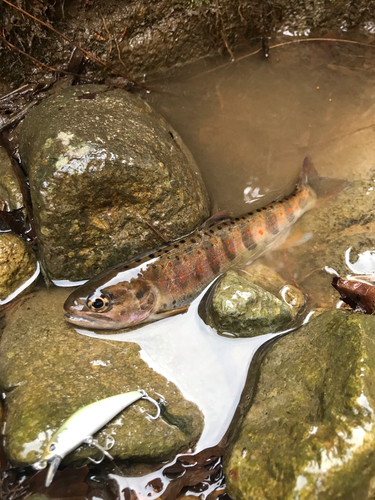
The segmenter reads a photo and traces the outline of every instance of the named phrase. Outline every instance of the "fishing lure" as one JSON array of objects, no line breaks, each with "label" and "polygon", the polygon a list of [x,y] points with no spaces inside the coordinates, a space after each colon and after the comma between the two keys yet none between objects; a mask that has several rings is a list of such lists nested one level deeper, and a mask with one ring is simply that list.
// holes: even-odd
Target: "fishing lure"
[{"label": "fishing lure", "polygon": [[309,176],[313,171],[313,166],[305,159],[296,189],[291,195],[280,201],[276,201],[263,208],[252,211],[239,217],[215,217],[191,234],[152,252],[137,256],[102,273],[74,291],[68,298],[64,306],[66,313],[65,320],[82,327],[98,329],[115,329],[131,327],[147,322],[153,321],[184,310],[212,280],[242,258],[246,258],[248,262],[257,258],[268,249],[279,245],[294,222],[315,205],[318,196],[309,184]]},{"label": "fishing lure", "polygon": [[84,443],[97,448],[108,458],[113,459],[111,455],[93,439],[93,435],[98,431],[120,412],[124,409],[140,399],[144,399],[153,403],[157,408],[157,413],[154,417],[149,415],[149,418],[156,419],[160,416],[160,408],[156,401],[150,397],[144,390],[138,390],[117,395],[97,401],[81,408],[68,418],[56,432],[52,436],[40,460],[32,466],[38,470],[44,469],[49,463],[49,468],[45,483],[46,487],[50,486],[54,476],[63,458],[79,446]]}]

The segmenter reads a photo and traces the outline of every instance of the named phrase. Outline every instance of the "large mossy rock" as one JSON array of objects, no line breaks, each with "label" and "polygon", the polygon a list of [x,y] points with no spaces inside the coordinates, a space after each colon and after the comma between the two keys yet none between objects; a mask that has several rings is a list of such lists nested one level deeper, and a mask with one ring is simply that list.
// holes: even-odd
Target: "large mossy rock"
[{"label": "large mossy rock", "polygon": [[[168,404],[163,410],[163,416],[156,420],[149,420],[146,413],[155,414],[155,407],[147,401],[138,402],[123,411],[97,435],[99,443],[104,445],[106,435],[112,435],[116,441],[111,453],[114,457],[134,461],[161,461],[175,456],[179,451],[188,449],[199,437],[203,428],[203,417],[196,405],[184,399],[177,387],[149,367],[140,357],[140,349],[137,344],[93,339],[79,334],[63,320],[63,304],[69,292],[65,289],[39,290],[20,308],[6,318],[6,325],[0,344],[0,387],[7,395],[7,423],[5,435],[7,455],[14,465],[28,465],[38,460],[52,433],[73,413],[81,407],[98,400],[121,393],[138,389],[145,389],[150,396],[156,399],[163,397]],[[74,462],[88,456],[98,457],[97,451],[85,446],[67,457],[66,462]]]},{"label": "large mossy rock", "polygon": [[20,189],[18,181],[13,169],[8,155],[4,148],[0,147],[0,210],[12,211],[14,210],[21,209],[24,205],[22,193]]},{"label": "large mossy rock", "polygon": [[20,129],[20,150],[22,162],[29,172],[32,202],[41,258],[51,278],[77,280],[88,278],[109,267],[139,253],[159,246],[164,241],[147,224],[152,224],[169,241],[191,231],[209,215],[207,195],[197,165],[174,129],[144,101],[123,90],[95,85],[69,87],[44,101],[29,113]]},{"label": "large mossy rock", "polygon": [[228,492],[234,500],[327,500],[355,500],[372,498],[375,473],[375,435],[374,420],[375,396],[375,318],[341,311],[329,311],[322,314],[298,331],[278,341],[266,355],[260,370],[260,377],[255,397],[238,434],[234,436],[230,451],[224,461]]},{"label": "large mossy rock", "polygon": [[36,258],[31,249],[24,240],[10,233],[2,233],[0,236],[0,300],[5,300],[14,292],[24,284],[36,272],[37,264]]}]

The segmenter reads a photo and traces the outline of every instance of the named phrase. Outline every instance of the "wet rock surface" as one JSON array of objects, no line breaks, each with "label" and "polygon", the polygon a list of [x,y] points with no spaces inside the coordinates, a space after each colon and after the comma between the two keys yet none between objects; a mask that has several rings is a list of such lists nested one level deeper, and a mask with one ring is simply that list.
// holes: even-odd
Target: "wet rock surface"
[{"label": "wet rock surface", "polygon": [[305,298],[303,294],[296,286],[292,285],[285,279],[272,269],[266,265],[255,262],[241,269],[241,275],[243,276],[249,281],[263,288],[284,302],[288,307],[291,313],[294,319],[305,303]]},{"label": "wet rock surface", "polygon": [[0,147],[0,210],[10,211],[19,209],[24,206],[22,194],[18,182],[17,178],[14,172],[7,153],[4,148]]},{"label": "wet rock surface", "polygon": [[8,297],[29,279],[35,273],[37,264],[35,256],[27,243],[18,237],[10,233],[0,233],[0,300],[4,300]]},{"label": "wet rock surface", "polygon": [[[218,284],[213,294],[211,303],[208,307],[208,322],[220,332],[227,332],[242,337],[251,337],[277,331],[282,327],[290,323],[304,303],[304,297],[296,288],[286,284],[284,280],[276,273],[262,264],[261,266],[248,267],[246,272],[228,271],[224,277]],[[268,284],[274,293],[266,289]],[[280,294],[280,290],[284,292],[284,297]]]},{"label": "wet rock surface", "polygon": [[245,499],[262,500],[271,498],[275,500],[302,499],[348,499],[371,498],[370,492],[373,488],[375,436],[373,428],[375,395],[374,383],[375,371],[375,318],[341,311],[330,311],[324,313],[296,332],[287,336],[276,343],[266,355],[260,370],[260,376],[255,397],[238,434],[235,438],[224,464],[229,495],[237,500]]},{"label": "wet rock surface", "polygon": [[144,101],[120,89],[114,90],[104,86],[89,85],[68,88],[48,99],[32,110],[21,126],[20,147],[22,162],[29,172],[32,201],[41,257],[51,279],[78,280],[88,278],[109,267],[141,252],[159,247],[164,241],[147,224],[152,224],[169,241],[190,232],[209,215],[207,195],[197,165],[174,129]]},{"label": "wet rock surface", "polygon": [[[74,412],[81,407],[100,399],[121,393],[142,388],[152,397],[156,399],[163,397],[168,404],[163,411],[165,415],[156,420],[148,420],[147,413],[155,415],[155,408],[151,403],[141,400],[123,411],[97,435],[99,443],[103,445],[108,434],[116,440],[111,452],[114,457],[134,461],[161,461],[174,456],[177,452],[186,449],[198,439],[203,427],[203,417],[196,406],[183,398],[176,386],[154,371],[141,359],[138,345],[134,343],[121,343],[88,338],[79,334],[63,320],[62,306],[69,292],[65,289],[38,290],[7,319],[0,345],[0,385],[7,395],[6,399],[8,408],[6,434],[6,451],[13,464],[26,465],[38,460],[52,433]],[[67,457],[66,463],[81,461],[89,456],[98,458],[97,451],[85,446]]]}]

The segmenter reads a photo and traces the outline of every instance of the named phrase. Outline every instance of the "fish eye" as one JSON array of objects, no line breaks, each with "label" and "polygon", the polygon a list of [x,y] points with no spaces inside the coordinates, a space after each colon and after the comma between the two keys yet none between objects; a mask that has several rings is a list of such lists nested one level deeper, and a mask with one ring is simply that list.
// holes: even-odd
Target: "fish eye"
[{"label": "fish eye", "polygon": [[89,309],[95,312],[103,312],[107,310],[110,306],[110,300],[108,296],[104,294],[99,295],[95,294],[93,294],[88,297],[87,301],[87,305]]}]

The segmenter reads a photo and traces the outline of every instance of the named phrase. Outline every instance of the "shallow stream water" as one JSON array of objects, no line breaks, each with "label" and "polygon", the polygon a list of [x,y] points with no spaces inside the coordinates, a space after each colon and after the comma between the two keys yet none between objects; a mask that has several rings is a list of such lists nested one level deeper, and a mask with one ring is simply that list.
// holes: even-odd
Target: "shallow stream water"
[{"label": "shallow stream water", "polygon": [[[147,82],[150,92],[145,97],[175,128],[190,149],[201,171],[211,198],[213,213],[223,210],[239,215],[292,191],[305,156],[310,155],[320,176],[351,180],[367,178],[374,165],[375,99],[375,49],[349,44],[322,41],[290,45],[271,50],[269,59],[265,60],[260,53],[251,56],[239,54],[236,62],[228,64],[224,58],[205,60],[178,70],[171,76]],[[205,428],[194,452],[217,445],[225,434],[240,398],[252,357],[259,346],[273,337],[274,333],[250,339],[238,339],[220,336],[203,322],[197,311],[203,293],[192,305],[186,314],[169,318],[128,333],[117,332],[101,338],[139,343],[143,359],[155,370],[177,385],[185,397],[198,405],[205,418]],[[303,273],[296,261],[290,269],[287,250],[276,250],[263,258],[264,262],[289,280],[298,280]],[[113,474],[121,490],[129,487],[137,492],[140,498],[156,498],[161,494],[150,492],[145,488],[149,480],[161,475],[155,471],[145,478],[122,478]],[[375,271],[373,254],[360,255],[356,265],[347,254],[348,269],[361,274]],[[323,287],[328,281],[323,280],[307,291],[312,295],[320,295],[320,301],[331,300],[332,293]],[[301,322],[314,311],[314,301],[308,303]],[[79,334],[100,338],[97,333],[77,329]],[[200,493],[202,500],[209,494],[209,489]]]}]

